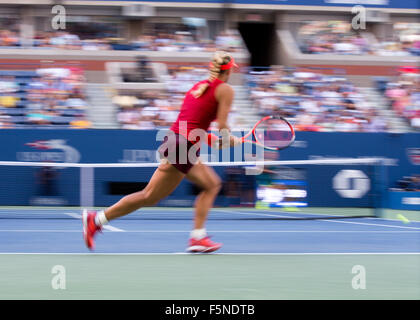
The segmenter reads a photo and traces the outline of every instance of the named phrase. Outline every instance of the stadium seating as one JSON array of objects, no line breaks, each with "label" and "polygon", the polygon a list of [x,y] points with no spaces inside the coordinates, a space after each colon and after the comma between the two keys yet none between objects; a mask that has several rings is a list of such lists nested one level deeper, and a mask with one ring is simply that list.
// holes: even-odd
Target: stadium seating
[{"label": "stadium seating", "polygon": [[87,106],[83,92],[83,80],[80,70],[58,68],[52,69],[39,69],[35,71],[16,71],[0,70],[0,119],[1,127],[8,128],[45,127],[64,128],[69,128],[74,127],[73,122],[85,119],[85,110]]},{"label": "stadium seating", "polygon": [[399,22],[394,24],[394,34],[386,40],[380,41],[373,34],[364,32],[357,32],[353,30],[350,23],[342,21],[310,21],[299,28],[297,36],[297,41],[302,53],[313,54],[332,54],[355,55],[403,56],[420,56],[420,38],[418,35],[418,25],[413,23],[411,24],[404,24],[404,29]]},{"label": "stadium seating", "polygon": [[336,131],[369,132],[386,131],[388,126],[387,122],[379,116],[375,108],[366,102],[364,97],[354,85],[343,76],[332,76],[306,70],[297,70],[293,68],[278,68],[265,71],[251,71],[248,77],[248,84],[250,88],[251,98],[256,106],[256,110],[261,116],[275,113],[288,118],[295,126],[297,130],[306,131]]},{"label": "stadium seating", "polygon": [[[232,31],[221,33],[213,39],[203,39],[193,36],[187,32],[181,32],[175,31],[171,34],[147,35],[142,35],[133,40],[129,40],[122,38],[103,38],[81,39],[77,34],[61,31],[56,32],[38,32],[32,40],[32,48],[52,49],[56,48],[70,50],[122,50],[151,51],[182,52],[194,52],[213,51],[217,48],[222,48],[233,52],[243,50],[244,46],[240,37],[236,32]],[[0,29],[0,48],[22,48],[22,42],[16,32]]]},{"label": "stadium seating", "polygon": [[400,116],[406,119],[412,128],[416,130],[420,130],[420,90],[419,92],[420,77],[420,73],[402,73],[396,81],[386,83],[384,90],[384,93],[388,100],[390,107]]},{"label": "stadium seating", "polygon": [[[249,121],[253,121],[253,116],[276,112],[291,119],[299,131],[360,131],[369,132],[386,131],[390,129],[389,123],[364,97],[362,93],[344,76],[323,75],[317,72],[281,69],[259,72],[252,72],[248,75],[247,86],[254,107]],[[36,71],[16,71],[0,70],[0,128],[40,127],[69,128],[75,127],[79,128],[92,127],[87,117],[88,100],[78,83],[76,92],[39,92],[37,87],[52,81],[60,87],[69,87],[66,79],[50,79]],[[97,50],[138,51],[149,51],[150,55],[176,52],[180,54],[206,54],[218,48],[236,52],[246,50],[238,31],[222,32],[210,39],[201,38],[189,32],[173,30],[169,33],[148,31],[131,40],[107,37],[98,35],[87,38],[72,32],[55,31],[49,32],[36,32],[30,49],[56,49],[93,51]],[[297,31],[295,39],[302,53],[324,55],[332,54],[349,55],[391,56],[420,55],[420,43],[411,30],[413,24],[394,24],[395,38],[380,42],[371,34],[375,41],[371,42],[363,32],[355,32],[347,21],[310,21],[303,24]],[[119,92],[115,95],[113,104],[120,108],[116,117],[122,129],[145,129],[167,127],[176,117],[185,93],[194,83],[207,77],[207,69],[202,67],[182,67],[176,66],[164,80],[166,89],[140,91],[136,93]],[[390,83],[383,82],[380,90],[398,116],[408,120],[412,128],[420,128],[419,95],[414,85],[402,84],[398,81]],[[19,51],[26,51],[16,30],[0,29],[0,48],[15,48]],[[134,76],[122,73],[124,83],[152,82],[156,79],[135,72]],[[238,113],[234,105],[230,122],[235,123]]]},{"label": "stadium seating", "polygon": [[[202,67],[186,66],[176,66],[168,68],[168,75],[162,76],[167,90],[140,90],[135,94],[119,94],[115,95],[113,101],[119,107],[118,121],[123,129],[148,129],[166,127],[170,126],[176,119],[184,98],[186,92],[197,82],[208,78],[208,70]],[[236,99],[229,118],[230,126],[237,128],[242,126],[242,119],[239,115],[239,109],[235,107],[239,99]]]}]

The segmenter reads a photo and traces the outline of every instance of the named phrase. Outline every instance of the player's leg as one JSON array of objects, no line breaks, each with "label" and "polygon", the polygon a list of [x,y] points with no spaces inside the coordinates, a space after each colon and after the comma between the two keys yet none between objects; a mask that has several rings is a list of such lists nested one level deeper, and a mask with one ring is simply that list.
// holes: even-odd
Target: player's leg
[{"label": "player's leg", "polygon": [[189,181],[193,183],[201,189],[201,191],[197,197],[195,203],[195,210],[194,229],[199,229],[204,228],[207,217],[209,211],[213,206],[214,201],[218,194],[221,188],[221,180],[215,171],[211,168],[199,162],[191,168],[186,177]]},{"label": "player's leg", "polygon": [[153,175],[147,186],[143,190],[126,196],[112,206],[105,210],[105,218],[109,221],[128,214],[142,207],[155,205],[162,199],[172,193],[182,180],[185,175],[169,163],[166,163],[159,166]]},{"label": "player's leg", "polygon": [[82,215],[83,221],[83,231],[86,244],[89,249],[93,249],[94,245],[94,237],[96,233],[101,230],[103,225],[107,223],[111,220],[128,214],[142,207],[153,205],[170,194],[177,187],[184,177],[185,175],[170,164],[166,163],[160,165],[153,175],[147,186],[141,191],[126,196],[105,211],[93,212],[88,212],[84,210]]},{"label": "player's leg", "polygon": [[188,251],[197,252],[211,252],[220,248],[221,244],[212,242],[207,236],[205,225],[209,211],[213,207],[214,201],[218,194],[221,188],[221,180],[213,169],[199,162],[192,167],[186,176],[187,179],[199,187],[201,191],[197,197],[195,203],[195,208],[194,227],[192,232]]}]

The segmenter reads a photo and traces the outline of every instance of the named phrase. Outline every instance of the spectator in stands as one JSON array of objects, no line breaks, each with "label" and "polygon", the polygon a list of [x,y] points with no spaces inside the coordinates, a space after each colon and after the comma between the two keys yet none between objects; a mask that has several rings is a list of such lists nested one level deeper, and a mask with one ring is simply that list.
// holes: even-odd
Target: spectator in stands
[{"label": "spectator in stands", "polygon": [[33,46],[43,48],[51,47],[50,40],[51,36],[52,38],[54,33],[45,31],[41,32],[39,31],[35,33],[35,36],[33,40]]},{"label": "spectator in stands", "polygon": [[80,94],[74,93],[76,94],[70,94],[67,99],[66,102],[65,106],[68,108],[79,109],[84,109],[87,107],[87,103],[86,102]]},{"label": "spectator in stands", "polygon": [[371,49],[366,39],[352,30],[350,23],[339,21],[313,21],[302,26],[299,31],[297,40],[303,53],[316,54],[334,53],[335,54],[367,54],[371,53]]},{"label": "spectator in stands", "polygon": [[127,108],[122,108],[118,114],[118,118],[117,116],[118,121],[123,129],[138,129],[137,124],[140,116],[137,110],[130,110]]},{"label": "spectator in stands", "polygon": [[411,55],[409,54],[411,53],[404,49],[407,46],[401,43],[397,41],[399,40],[394,40],[392,41],[387,41],[379,43],[375,48],[375,54],[383,56],[406,56]]},{"label": "spectator in stands", "polygon": [[411,176],[406,176],[396,182],[396,189],[400,191],[412,191],[419,192],[420,190],[420,174],[416,174]]},{"label": "spectator in stands", "polygon": [[[83,76],[77,68],[51,68],[49,69],[39,69],[35,72],[28,77],[27,72],[16,72],[16,76],[4,76],[0,78],[0,108],[7,108],[11,110],[4,111],[0,127],[9,127],[8,123],[12,122],[17,125],[22,126],[27,124],[44,126],[47,125],[57,125],[68,126],[73,122],[73,126],[82,127],[89,127],[91,123],[85,120],[85,110],[88,104],[83,93],[83,88],[84,80]],[[6,73],[14,74],[12,71]]]},{"label": "spectator in stands", "polygon": [[152,46],[154,37],[150,35],[139,35],[136,39],[131,42],[131,46],[132,45],[134,50],[143,51],[147,51],[152,49],[154,47]]},{"label": "spectator in stands", "polygon": [[9,129],[14,127],[13,123],[11,121],[11,116],[0,112],[0,129]]},{"label": "spectator in stands", "polygon": [[413,191],[420,191],[420,174],[419,174],[412,176],[412,185]]},{"label": "spectator in stands", "polygon": [[[184,51],[194,52],[213,51],[217,48],[235,52],[243,50],[244,47],[241,38],[237,32],[231,31],[223,32],[214,39],[205,39],[187,31],[175,31],[172,33],[162,32],[142,35],[131,41],[121,38],[105,38],[103,33],[98,33],[90,38],[83,37],[83,40],[78,34],[65,31],[36,31],[33,39],[28,39],[31,44],[35,47],[46,48],[56,48],[68,50],[127,50],[175,52]],[[20,39],[16,32],[8,30],[0,30],[0,46],[20,46]]]},{"label": "spectator in stands", "polygon": [[413,42],[410,48],[409,49],[409,50],[411,54],[416,56],[420,56],[420,38],[419,40],[413,41]]},{"label": "spectator in stands", "polygon": [[107,50],[111,50],[112,48],[109,44],[104,41],[106,40],[96,39],[91,39],[89,40],[82,40],[81,43],[81,48],[82,50],[93,51]]},{"label": "spectator in stands", "polygon": [[46,107],[45,99],[45,95],[40,92],[37,90],[31,90],[27,95],[26,108],[30,110],[41,110]]},{"label": "spectator in stands", "polygon": [[373,109],[370,114],[366,119],[366,120],[362,125],[363,128],[362,131],[367,132],[382,132],[387,130],[388,128],[387,124],[384,118],[380,116]]},{"label": "spectator in stands", "polygon": [[28,123],[38,125],[47,125],[51,124],[53,117],[57,115],[57,114],[51,111],[41,110],[37,110],[39,111],[35,111],[27,113],[26,117]]},{"label": "spectator in stands", "polygon": [[75,119],[70,122],[70,123],[71,128],[78,129],[82,129],[89,128],[93,125],[92,124],[90,121],[86,120],[84,116],[82,115],[78,115]]},{"label": "spectator in stands", "polygon": [[10,30],[0,30],[0,46],[4,46],[9,47],[19,46],[20,44],[19,38],[16,33]]},{"label": "spectator in stands", "polygon": [[[397,56],[420,55],[420,38],[418,34],[418,27],[415,23],[411,24],[404,24],[406,29],[413,28],[406,34],[407,30],[397,30],[398,23],[394,25],[395,34],[384,41],[376,43],[374,42],[370,44],[365,37],[353,31],[349,23],[342,21],[311,21],[299,28],[297,41],[303,53],[314,54],[352,54],[356,55],[363,54],[372,54],[386,56]],[[370,37],[375,38],[372,33]]]},{"label": "spectator in stands", "polygon": [[139,128],[143,130],[151,129],[155,129],[156,125],[159,120],[159,112],[160,110],[156,107],[151,105],[149,106],[143,107],[140,112],[140,117],[138,123]]},{"label": "spectator in stands", "polygon": [[407,72],[402,71],[400,77],[396,82],[388,83],[385,91],[385,95],[389,100],[391,108],[399,115],[407,119],[408,123],[415,129],[420,129],[420,74],[415,71],[411,70]]},{"label": "spectator in stands", "polygon": [[376,48],[375,53],[379,55],[390,56],[404,56],[413,55],[418,56],[420,52],[419,47],[420,36],[419,34],[420,28],[420,24],[416,23],[395,23],[393,27],[394,27],[394,34],[386,40],[379,43]]},{"label": "spectator in stands", "polygon": [[[185,94],[195,82],[205,79],[208,75],[206,69],[200,68],[177,66],[169,69],[169,74],[166,78],[167,91],[142,91],[141,94],[126,96],[114,96],[113,103],[119,106],[118,121],[123,129],[151,129],[169,126],[177,117]],[[239,121],[242,119],[235,117],[235,112],[231,113],[230,121]]]},{"label": "spectator in stands", "polygon": [[68,32],[59,31],[54,34],[54,36],[49,39],[49,43],[51,46],[63,49],[71,50],[72,49],[81,49],[81,43],[80,39],[77,35],[68,33]]},{"label": "spectator in stands", "polygon": [[218,48],[231,52],[239,51],[242,47],[242,42],[240,37],[238,33],[233,31],[234,30],[228,30],[230,31],[222,32],[216,37],[215,44]]},{"label": "spectator in stands", "polygon": [[15,108],[17,103],[20,99],[15,95],[12,93],[2,93],[4,94],[0,94],[0,107],[13,108]]},{"label": "spectator in stands", "polygon": [[19,90],[19,86],[14,77],[12,76],[3,76],[5,77],[0,77],[0,93],[13,93],[18,91]]},{"label": "spectator in stands", "polygon": [[338,42],[333,43],[332,46],[332,51],[336,54],[360,54],[361,52],[358,45],[355,45],[358,43],[357,38],[347,37],[345,37],[345,38]]},{"label": "spectator in stands", "polygon": [[118,121],[123,129],[141,129],[139,123],[141,116],[140,106],[144,106],[148,102],[143,99],[138,99],[133,96],[115,96],[113,99],[113,103],[119,106],[120,110],[117,117]]}]

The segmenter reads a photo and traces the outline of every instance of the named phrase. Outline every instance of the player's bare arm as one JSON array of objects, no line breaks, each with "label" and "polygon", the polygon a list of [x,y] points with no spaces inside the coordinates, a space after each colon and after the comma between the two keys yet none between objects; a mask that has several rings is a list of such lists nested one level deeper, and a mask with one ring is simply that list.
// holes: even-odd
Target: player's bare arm
[{"label": "player's bare arm", "polygon": [[[219,131],[226,130],[230,131],[230,128],[228,124],[228,116],[232,106],[234,98],[234,91],[232,87],[228,84],[224,83],[217,88],[215,92],[215,97],[219,104],[218,107],[217,117],[218,127]],[[230,147],[235,146],[238,142],[238,138],[230,134],[229,141],[229,145],[227,146],[222,145],[222,141],[219,139],[219,148]]]}]

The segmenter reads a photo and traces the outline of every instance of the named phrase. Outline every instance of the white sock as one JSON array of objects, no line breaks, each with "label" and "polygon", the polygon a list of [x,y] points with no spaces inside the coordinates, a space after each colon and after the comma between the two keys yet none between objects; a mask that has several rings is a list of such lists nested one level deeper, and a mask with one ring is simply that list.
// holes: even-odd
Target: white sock
[{"label": "white sock", "polygon": [[206,229],[204,228],[200,229],[196,229],[192,230],[190,235],[191,237],[192,238],[196,240],[200,240],[206,237],[207,236]]},{"label": "white sock", "polygon": [[99,211],[96,216],[95,219],[95,224],[98,226],[100,226],[108,224],[108,221],[105,215],[104,211]]}]

